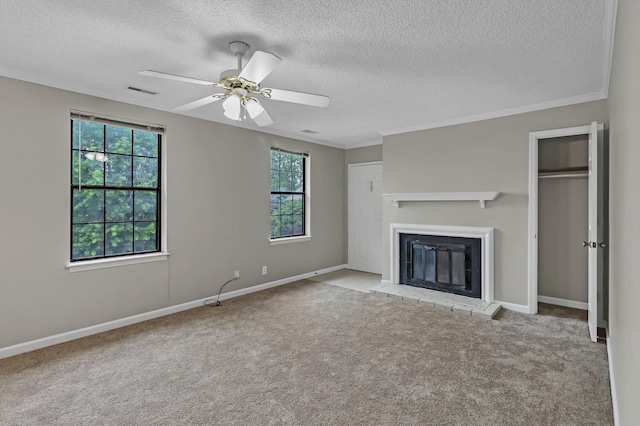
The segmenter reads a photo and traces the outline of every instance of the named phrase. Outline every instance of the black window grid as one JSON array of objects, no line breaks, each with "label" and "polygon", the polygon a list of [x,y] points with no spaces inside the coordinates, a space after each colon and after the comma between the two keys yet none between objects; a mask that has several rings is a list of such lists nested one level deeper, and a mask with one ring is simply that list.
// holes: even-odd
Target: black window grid
[{"label": "black window grid", "polygon": [[[126,154],[107,150],[106,137],[107,126],[103,124],[103,149],[101,153],[131,157],[131,185],[106,185],[107,174],[106,170],[107,162],[102,162],[102,173],[103,185],[73,183],[73,155],[81,156],[85,150],[73,147],[73,123],[80,120],[71,119],[71,176],[70,199],[71,206],[70,223],[70,258],[71,262],[107,258],[111,258],[158,252],[161,250],[162,233],[161,224],[161,210],[162,148],[162,135],[158,133],[157,156],[150,156],[135,154],[135,129],[130,129],[132,145],[131,154]],[[74,222],[73,218],[74,202],[74,190],[83,190],[103,190],[102,221]],[[73,245],[74,225],[102,225],[102,255],[96,256],[87,256],[75,258]],[[130,191],[132,195],[132,205],[131,220],[123,220],[119,221],[107,220],[106,191]],[[107,254],[107,225],[120,224],[131,224],[132,240],[132,251],[124,253]],[[156,187],[134,185],[134,158],[145,158],[154,159],[158,161],[156,181]],[[135,195],[136,191],[154,192],[156,201],[155,220],[135,220]],[[136,224],[155,223],[155,248],[151,250],[135,251],[135,241]]]},{"label": "black window grid", "polygon": [[[299,232],[295,232],[292,228],[292,232],[285,235],[271,235],[270,238],[274,240],[278,239],[302,236],[306,235],[306,197],[307,175],[306,171],[307,163],[307,159],[305,155],[279,150],[272,150],[271,153],[278,152],[299,156],[302,160],[302,188],[298,191],[275,191],[271,190],[271,196],[277,195],[278,196],[299,196],[301,200],[301,214],[275,214],[271,213],[270,218],[276,217],[280,218],[290,216],[293,223],[293,217],[301,215],[301,227]],[[280,173],[289,171],[283,170],[281,166],[276,169],[270,168],[270,173],[276,172]]]}]

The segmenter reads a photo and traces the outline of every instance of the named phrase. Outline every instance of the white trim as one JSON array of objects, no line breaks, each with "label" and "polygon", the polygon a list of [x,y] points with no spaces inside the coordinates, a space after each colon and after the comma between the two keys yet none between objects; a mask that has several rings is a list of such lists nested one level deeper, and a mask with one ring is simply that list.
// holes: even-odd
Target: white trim
[{"label": "white trim", "polygon": [[[179,312],[198,307],[203,306],[205,301],[211,300],[211,296],[193,301],[127,317],[91,326],[62,333],[26,342],[2,348],[0,348],[0,359],[62,343],[141,322]],[[221,294],[220,301],[225,300],[271,288],[319,275],[343,269],[347,266],[343,264],[291,277]]]},{"label": "white trim", "polygon": [[350,163],[348,165],[348,170],[352,169],[350,168],[353,167],[363,166],[376,165],[383,165],[383,161],[372,161],[370,162]]},{"label": "white trim", "polygon": [[566,307],[579,309],[584,310],[588,310],[588,303],[552,297],[538,295],[538,302],[544,303]]},{"label": "white trim", "polygon": [[619,412],[617,398],[617,394],[614,373],[613,364],[612,349],[610,341],[609,333],[607,329],[607,337],[606,341],[608,362],[610,379],[610,388],[612,403],[614,422],[615,426],[620,426],[619,417]]},{"label": "white trim", "polygon": [[[590,125],[533,132],[529,132],[529,187],[528,220],[528,301],[529,313],[533,314],[537,313],[538,293],[538,242],[537,238],[538,228],[538,147],[540,139],[554,138],[561,137],[579,135],[589,135],[591,129]],[[604,129],[604,125],[599,122],[598,127],[599,132]]]},{"label": "white trim", "polygon": [[604,48],[605,50],[604,73],[604,86],[603,90],[606,98],[607,97],[609,88],[613,56],[613,51],[618,4],[618,0],[610,0],[606,2],[605,11],[605,44]]},{"label": "white trim", "polygon": [[345,150],[358,148],[371,146],[380,145],[383,143],[382,138],[376,140],[363,142],[359,142],[351,144],[344,143],[344,148]]},{"label": "white trim", "polygon": [[166,261],[170,255],[169,253],[164,253],[153,253],[137,255],[117,257],[82,261],[67,263],[66,268],[71,272],[78,272],[124,266],[138,264],[161,261]]},{"label": "white trim", "polygon": [[530,105],[474,115],[459,117],[441,121],[412,126],[378,131],[383,136],[387,136],[437,128],[474,122],[503,117],[570,105],[593,101],[597,100],[606,99],[606,93],[602,91],[595,93],[557,100]]},{"label": "white trim", "polygon": [[528,306],[526,305],[514,304],[515,303],[506,302],[495,300],[494,303],[499,304],[505,309],[521,313],[530,314],[532,314],[531,313]]},{"label": "white trim", "polygon": [[447,192],[445,193],[393,193],[381,194],[384,199],[392,203],[397,207],[400,207],[400,202],[442,201],[480,201],[480,208],[485,208],[485,201],[494,201],[501,192]]},{"label": "white trim", "polygon": [[293,243],[302,242],[311,240],[311,236],[310,235],[306,235],[304,236],[288,237],[276,239],[270,239],[270,245],[279,245]]},{"label": "white trim", "polygon": [[398,264],[399,254],[399,237],[401,233],[427,235],[439,235],[472,238],[481,238],[482,268],[481,286],[482,300],[490,303],[494,303],[494,228],[481,227],[446,226],[390,223],[390,242],[391,246],[390,253],[390,273],[392,284],[399,284],[399,268]]}]

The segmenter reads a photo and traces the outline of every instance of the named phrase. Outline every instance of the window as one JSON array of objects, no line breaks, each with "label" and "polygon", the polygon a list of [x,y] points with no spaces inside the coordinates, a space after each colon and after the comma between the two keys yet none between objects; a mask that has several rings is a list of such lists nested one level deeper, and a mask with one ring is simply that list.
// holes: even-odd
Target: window
[{"label": "window", "polygon": [[278,239],[290,237],[306,236],[308,232],[308,222],[307,210],[308,200],[307,181],[308,155],[304,154],[291,152],[276,148],[271,148],[271,207],[270,211],[271,227],[271,239]]},{"label": "window", "polygon": [[157,252],[161,249],[160,229],[161,195],[161,128],[151,128],[72,114],[71,129],[71,261],[105,258],[127,255]]}]

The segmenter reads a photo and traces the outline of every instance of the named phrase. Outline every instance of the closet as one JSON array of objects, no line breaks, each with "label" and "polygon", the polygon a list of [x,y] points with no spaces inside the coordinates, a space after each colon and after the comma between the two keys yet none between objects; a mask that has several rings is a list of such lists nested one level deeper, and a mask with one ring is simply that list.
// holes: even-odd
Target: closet
[{"label": "closet", "polygon": [[538,146],[538,300],[542,302],[583,309],[588,309],[588,250],[583,247],[583,241],[588,241],[589,182],[588,178],[589,144],[589,136],[585,135],[540,139]]}]

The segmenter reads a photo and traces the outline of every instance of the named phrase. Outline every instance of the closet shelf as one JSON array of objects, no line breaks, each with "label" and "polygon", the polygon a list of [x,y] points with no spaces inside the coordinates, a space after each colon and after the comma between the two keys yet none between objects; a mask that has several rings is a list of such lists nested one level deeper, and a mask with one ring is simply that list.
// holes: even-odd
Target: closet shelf
[{"label": "closet shelf", "polygon": [[485,208],[485,201],[494,201],[501,192],[448,192],[446,193],[406,193],[382,194],[382,197],[386,200],[392,203],[397,207],[400,207],[400,202],[442,201],[478,201],[481,208]]}]

